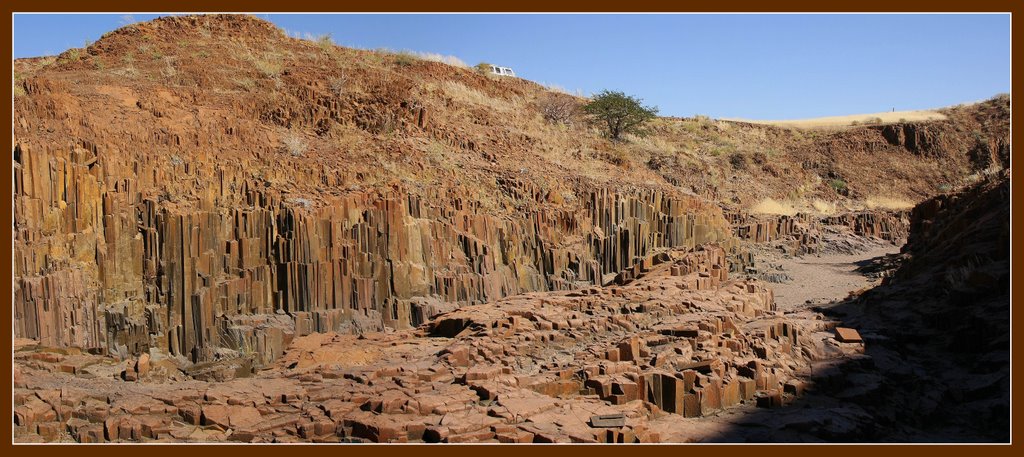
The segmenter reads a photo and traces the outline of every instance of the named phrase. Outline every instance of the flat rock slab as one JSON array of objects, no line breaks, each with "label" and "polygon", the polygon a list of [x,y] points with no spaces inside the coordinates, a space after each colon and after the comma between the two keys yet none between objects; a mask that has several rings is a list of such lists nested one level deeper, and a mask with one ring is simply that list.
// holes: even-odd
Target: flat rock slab
[{"label": "flat rock slab", "polygon": [[841,342],[848,343],[862,343],[863,341],[859,333],[855,329],[842,327],[835,327],[836,336],[837,340]]},{"label": "flat rock slab", "polygon": [[625,427],[625,415],[621,413],[618,414],[604,415],[595,415],[590,418],[590,423],[592,427],[598,428]]}]

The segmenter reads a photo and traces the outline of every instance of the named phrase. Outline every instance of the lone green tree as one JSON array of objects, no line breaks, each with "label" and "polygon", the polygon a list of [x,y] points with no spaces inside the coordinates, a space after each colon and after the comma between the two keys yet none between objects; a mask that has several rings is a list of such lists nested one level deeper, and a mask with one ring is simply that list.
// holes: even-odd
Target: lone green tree
[{"label": "lone green tree", "polygon": [[609,137],[614,140],[620,140],[622,134],[636,132],[643,123],[656,117],[658,109],[652,106],[644,106],[641,99],[623,94],[624,92],[604,90],[593,97],[591,101],[584,107],[584,111],[606,124]]}]

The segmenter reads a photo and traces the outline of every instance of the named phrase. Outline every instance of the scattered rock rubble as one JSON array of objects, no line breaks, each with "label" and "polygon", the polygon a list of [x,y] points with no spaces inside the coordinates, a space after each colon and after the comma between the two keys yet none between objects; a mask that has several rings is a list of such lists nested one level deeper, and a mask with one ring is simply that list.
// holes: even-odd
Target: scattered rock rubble
[{"label": "scattered rock rubble", "polygon": [[707,244],[694,251],[672,250],[646,259],[617,277],[617,284],[574,291],[523,294],[447,312],[417,329],[349,335],[326,333],[299,337],[274,365],[249,377],[210,382],[168,376],[176,359],[143,356],[122,361],[72,350],[46,350],[24,343],[15,354],[15,433],[17,441],[73,440],[83,442],[127,441],[364,442],[647,442],[693,440],[684,423],[736,407],[779,407],[804,391],[810,362],[863,352],[861,343],[841,343],[830,328],[835,324],[810,313],[782,315],[775,310],[771,290],[757,280],[729,280],[725,249]]}]

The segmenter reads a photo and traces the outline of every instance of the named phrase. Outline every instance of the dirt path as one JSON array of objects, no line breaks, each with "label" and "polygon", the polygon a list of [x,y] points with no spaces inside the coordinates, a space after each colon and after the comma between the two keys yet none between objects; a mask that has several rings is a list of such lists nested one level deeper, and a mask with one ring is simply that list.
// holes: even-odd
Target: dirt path
[{"label": "dirt path", "polygon": [[775,259],[776,263],[781,264],[792,280],[786,283],[772,284],[777,305],[780,310],[787,311],[804,309],[808,300],[819,303],[845,298],[850,292],[874,285],[876,281],[856,272],[860,262],[877,257],[899,252],[899,246],[886,245],[874,249],[851,255],[834,254],[819,257],[807,256],[800,258],[789,258]]}]

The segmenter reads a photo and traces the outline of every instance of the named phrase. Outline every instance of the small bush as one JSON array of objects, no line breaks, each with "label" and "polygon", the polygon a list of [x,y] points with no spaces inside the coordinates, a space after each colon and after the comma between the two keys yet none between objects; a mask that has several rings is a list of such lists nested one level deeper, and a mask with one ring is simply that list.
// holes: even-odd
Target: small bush
[{"label": "small bush", "polygon": [[1009,93],[999,93],[988,100],[990,101],[994,101],[1006,103],[1009,103],[1011,99]]},{"label": "small bush", "polygon": [[411,66],[417,60],[418,60],[416,56],[409,52],[403,51],[394,54],[394,63],[399,66],[404,67]]},{"label": "small bush", "polygon": [[478,73],[485,74],[490,74],[492,65],[489,63],[485,62],[481,62],[479,63],[473,67]]},{"label": "small bush", "polygon": [[64,60],[73,62],[79,60],[81,55],[80,49],[75,48],[68,50],[65,54],[65,59],[61,59]]},{"label": "small bush", "polygon": [[161,75],[168,79],[172,79],[177,75],[177,71],[174,59],[168,57],[163,59],[164,66],[160,71]]},{"label": "small bush", "polygon": [[268,59],[256,59],[254,62],[256,69],[265,76],[270,77],[275,77],[279,75],[283,68],[280,62]]},{"label": "small bush", "polygon": [[829,185],[838,193],[844,195],[848,194],[848,189],[847,184],[844,180],[836,178],[838,179],[832,179],[828,181]]},{"label": "small bush", "polygon": [[134,77],[138,76],[139,72],[134,66],[134,65],[129,63],[122,68],[113,71],[113,73],[123,76],[128,77]]},{"label": "small bush", "polygon": [[761,151],[757,151],[752,155],[752,159],[755,164],[760,165],[765,165],[768,161],[768,154]]},{"label": "small bush", "polygon": [[738,152],[735,144],[722,137],[717,137],[712,140],[713,142],[706,150],[707,154],[713,157],[726,156],[730,156],[734,153]]},{"label": "small bush", "polygon": [[233,80],[236,86],[248,92],[252,91],[256,86],[254,81],[250,78],[246,78],[237,78]]},{"label": "small bush", "polygon": [[324,50],[327,51],[331,50],[335,45],[331,33],[319,35],[314,39],[319,47]]},{"label": "small bush", "polygon": [[336,96],[341,96],[345,92],[348,83],[348,79],[346,74],[342,73],[338,77],[334,78],[330,82],[330,89],[332,93]]},{"label": "small bush", "polygon": [[299,157],[304,156],[307,148],[305,141],[298,135],[289,131],[282,138],[282,145],[287,152],[294,157]]},{"label": "small bush", "polygon": [[570,125],[577,111],[578,107],[577,103],[572,97],[553,93],[548,93],[538,103],[538,107],[544,119],[549,122]]},{"label": "small bush", "polygon": [[730,155],[729,157],[729,161],[733,168],[737,170],[743,170],[747,169],[748,165],[748,159],[746,155],[737,152]]}]

